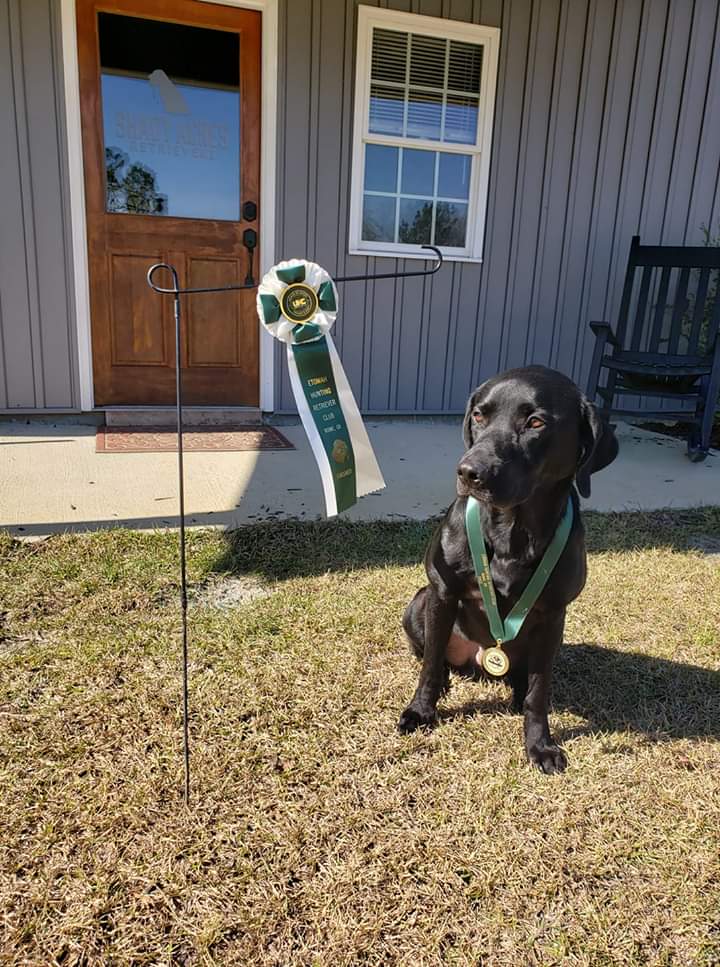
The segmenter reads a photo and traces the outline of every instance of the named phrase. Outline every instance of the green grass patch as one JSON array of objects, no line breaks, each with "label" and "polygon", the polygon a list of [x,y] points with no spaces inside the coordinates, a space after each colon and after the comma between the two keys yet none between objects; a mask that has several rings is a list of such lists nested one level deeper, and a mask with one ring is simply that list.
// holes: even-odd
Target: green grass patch
[{"label": "green grass patch", "polygon": [[510,713],[506,686],[454,680],[435,732],[401,737],[394,726],[416,683],[418,669],[400,635],[401,610],[424,579],[421,560],[435,523],[270,523],[231,533],[195,530],[188,535],[193,795],[190,810],[183,806],[177,539],[173,533],[143,534],[121,530],[21,544],[0,533],[0,962],[6,964],[401,965],[715,965],[720,956],[720,559],[693,549],[695,538],[720,538],[720,509],[585,516],[590,554],[588,588],[569,611],[564,646],[558,658],[552,727],[568,751],[570,769],[557,778],[536,774],[524,762],[521,718]]}]

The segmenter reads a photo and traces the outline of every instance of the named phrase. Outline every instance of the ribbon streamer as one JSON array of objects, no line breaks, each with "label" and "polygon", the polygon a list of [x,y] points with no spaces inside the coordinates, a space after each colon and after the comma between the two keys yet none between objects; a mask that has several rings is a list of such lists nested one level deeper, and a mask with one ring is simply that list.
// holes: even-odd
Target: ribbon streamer
[{"label": "ribbon streamer", "polygon": [[384,488],[385,484],[355,400],[330,333],[337,316],[338,300],[335,284],[325,269],[315,263],[304,260],[282,261],[269,270],[258,287],[257,308],[261,323],[273,336],[286,344],[290,380],[300,416],[321,474],[328,516],[333,516],[353,505],[361,495]]}]

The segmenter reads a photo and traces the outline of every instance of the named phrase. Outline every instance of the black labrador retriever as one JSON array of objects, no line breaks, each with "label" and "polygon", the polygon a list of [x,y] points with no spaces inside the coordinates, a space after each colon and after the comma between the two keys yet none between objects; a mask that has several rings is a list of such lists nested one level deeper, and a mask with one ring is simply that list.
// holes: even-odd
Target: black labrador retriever
[{"label": "black labrador retriever", "polygon": [[525,745],[529,761],[548,774],[564,770],[567,758],[549,734],[548,713],[553,658],[562,640],[566,607],[583,589],[586,578],[586,551],[576,488],[583,497],[590,496],[590,475],[614,461],[619,447],[613,432],[571,380],[560,373],[537,365],[499,374],[478,387],[469,399],[462,429],[466,450],[457,467],[457,496],[430,543],[425,560],[429,584],[418,591],[405,613],[402,624],[422,667],[415,696],[400,718],[399,730],[406,733],[435,722],[438,698],[449,686],[449,669],[477,678],[486,676],[479,663],[484,650],[494,645],[466,537],[465,508],[470,494],[477,500],[500,616],[504,619],[525,588],[552,539],[571,497],[574,512],[572,526],[566,545],[548,581],[528,615],[517,637],[503,646],[510,665],[505,677],[513,689],[513,710],[524,713]]}]

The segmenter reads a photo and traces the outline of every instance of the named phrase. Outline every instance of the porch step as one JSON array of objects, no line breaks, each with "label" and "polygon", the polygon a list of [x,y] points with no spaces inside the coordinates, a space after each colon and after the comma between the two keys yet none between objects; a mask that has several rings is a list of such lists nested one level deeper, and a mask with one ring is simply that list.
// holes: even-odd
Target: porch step
[{"label": "porch step", "polygon": [[[260,409],[252,407],[209,407],[183,406],[183,426],[219,426],[257,424],[263,423]],[[174,407],[104,407],[106,426],[138,427],[147,426],[167,426],[176,424],[176,412]]]}]

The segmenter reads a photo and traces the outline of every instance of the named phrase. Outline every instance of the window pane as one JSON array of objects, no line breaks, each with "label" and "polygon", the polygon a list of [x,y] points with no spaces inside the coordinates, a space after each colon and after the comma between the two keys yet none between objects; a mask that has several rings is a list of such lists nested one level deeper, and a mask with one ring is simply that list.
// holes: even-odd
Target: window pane
[{"label": "window pane", "polygon": [[392,242],[396,240],[394,236],[396,198],[392,197],[375,196],[366,194],[364,198],[362,233],[362,240],[373,241]]},{"label": "window pane", "polygon": [[410,84],[436,88],[442,90],[445,86],[445,73],[447,49],[447,43],[445,39],[419,35],[411,35]]},{"label": "window pane", "polygon": [[406,85],[406,72],[407,50],[409,35],[404,32],[387,30],[375,28],[373,32],[371,76],[373,80],[387,81]]},{"label": "window pane", "polygon": [[371,88],[369,119],[369,131],[373,133],[382,133],[398,135],[403,135],[404,99],[404,91],[390,88],[386,88],[373,84]]},{"label": "window pane", "polygon": [[479,45],[461,42],[451,41],[450,45],[448,75],[448,88],[452,90],[470,93],[479,94],[481,73],[483,48]]},{"label": "window pane", "polygon": [[466,241],[467,205],[450,202],[437,202],[434,244],[441,246],[465,247]]},{"label": "window pane", "polygon": [[469,193],[472,159],[471,155],[443,153],[439,154],[438,197],[468,199]]},{"label": "window pane", "polygon": [[442,93],[411,90],[409,97],[407,131],[407,137],[437,140],[441,139],[442,107],[443,97]]},{"label": "window pane", "polygon": [[397,185],[398,148],[380,145],[368,144],[366,148],[365,163],[365,190],[397,193]]},{"label": "window pane", "polygon": [[402,193],[417,195],[430,195],[434,193],[435,152],[412,149],[403,149],[401,189]]},{"label": "window pane", "polygon": [[431,240],[432,214],[433,204],[432,199],[414,199],[400,198],[399,241],[414,244],[429,244]]},{"label": "window pane", "polygon": [[477,99],[448,94],[447,101],[445,121],[444,140],[451,142],[467,144],[475,144],[477,135],[478,107]]},{"label": "window pane", "polygon": [[105,13],[98,14],[100,44],[101,82],[106,170],[106,211],[211,219],[238,220],[240,215],[240,151],[239,36],[233,33]]},{"label": "window pane", "polygon": [[[442,37],[442,22],[438,22],[439,37],[377,25],[372,31],[369,116],[359,137],[364,138],[365,163],[363,193],[362,239],[410,245],[435,244],[454,249],[468,249],[471,190],[473,167],[479,154],[481,91],[484,63],[484,41],[474,43]],[[476,36],[469,30],[461,35],[471,40]]]}]

